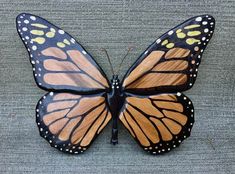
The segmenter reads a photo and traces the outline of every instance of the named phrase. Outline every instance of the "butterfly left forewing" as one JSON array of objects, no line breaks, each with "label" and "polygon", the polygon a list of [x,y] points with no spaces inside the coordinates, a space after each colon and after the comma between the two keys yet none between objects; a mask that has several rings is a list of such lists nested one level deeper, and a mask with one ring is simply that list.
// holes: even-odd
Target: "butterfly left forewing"
[{"label": "butterfly left forewing", "polygon": [[123,124],[134,138],[144,150],[153,154],[158,154],[162,153],[167,152],[178,146],[182,141],[190,135],[190,132],[194,122],[193,106],[191,101],[184,95],[180,93],[175,94],[163,94],[146,96],[142,96],[130,94],[127,95],[125,103],[121,111],[119,118]]},{"label": "butterfly left forewing", "polygon": [[211,38],[214,31],[215,21],[213,17],[208,15],[202,15],[190,19],[181,24],[164,34],[151,45],[149,47],[140,57],[129,70],[125,76],[123,82],[123,87],[124,91],[135,93],[144,94],[155,94],[161,92],[173,92],[184,91],[192,87],[196,79],[199,65],[201,61],[202,54]]},{"label": "butterfly left forewing", "polygon": [[87,149],[93,141],[100,133],[110,120],[111,118],[111,114],[108,108],[105,98],[104,94],[88,95],[78,95],[70,93],[66,93],[50,92],[41,98],[37,106],[36,111],[37,111],[36,116],[37,116],[36,120],[40,133],[40,135],[48,141],[52,147],[59,149],[61,151],[73,154],[77,154],[81,153]]},{"label": "butterfly left forewing", "polygon": [[109,87],[108,81],[105,75],[102,70],[95,61],[75,39],[63,30],[44,19],[40,17],[30,14],[26,14],[25,13],[18,15],[16,20],[17,24],[16,24],[18,32],[21,38],[27,49],[30,56],[30,60],[33,67],[34,74],[35,80],[38,86],[44,89],[49,90],[71,90],[82,93],[88,92],[107,91]]}]

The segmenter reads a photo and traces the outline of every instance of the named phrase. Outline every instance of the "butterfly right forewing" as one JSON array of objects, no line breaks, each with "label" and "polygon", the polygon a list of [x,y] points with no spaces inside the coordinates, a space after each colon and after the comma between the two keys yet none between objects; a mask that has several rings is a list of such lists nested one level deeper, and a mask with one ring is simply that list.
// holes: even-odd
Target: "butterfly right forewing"
[{"label": "butterfly right forewing", "polygon": [[192,87],[196,79],[199,65],[201,61],[202,54],[212,36],[214,31],[215,21],[213,17],[208,15],[202,15],[190,19],[170,30],[164,34],[151,45],[147,49],[137,60],[133,65],[128,71],[125,76],[122,84],[123,90],[128,92],[142,94],[154,94],[162,92],[173,92],[184,91]]}]

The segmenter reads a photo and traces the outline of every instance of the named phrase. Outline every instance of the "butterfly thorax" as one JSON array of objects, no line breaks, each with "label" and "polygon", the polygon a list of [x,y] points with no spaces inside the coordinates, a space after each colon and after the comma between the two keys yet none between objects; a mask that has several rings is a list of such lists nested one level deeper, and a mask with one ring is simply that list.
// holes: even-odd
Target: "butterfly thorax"
[{"label": "butterfly thorax", "polygon": [[118,115],[118,111],[119,111],[123,103],[123,94],[121,90],[120,83],[119,78],[118,80],[118,75],[113,75],[113,77],[111,81],[111,89],[109,93],[108,94],[108,101],[110,108],[111,111],[113,115]]},{"label": "butterfly thorax", "polygon": [[118,76],[119,75],[113,75],[113,77],[111,81],[111,90],[109,94],[108,92],[108,101],[111,113],[112,113],[113,126],[112,127],[112,136],[111,143],[115,145],[116,144],[118,143],[118,129],[117,125],[119,113],[124,101],[124,97],[122,92],[121,91],[120,82]]}]

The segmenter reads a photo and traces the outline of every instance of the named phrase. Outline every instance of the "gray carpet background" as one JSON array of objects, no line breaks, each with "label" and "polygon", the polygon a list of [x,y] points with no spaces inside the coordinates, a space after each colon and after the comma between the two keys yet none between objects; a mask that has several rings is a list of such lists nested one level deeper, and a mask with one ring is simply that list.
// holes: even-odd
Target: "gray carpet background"
[{"label": "gray carpet background", "polygon": [[[192,1],[186,0],[162,0],[158,1],[136,0],[90,0],[66,0],[45,0],[41,1],[33,0],[23,0],[19,1],[9,0],[0,0],[0,127],[0,173],[114,173],[199,173],[228,174],[235,173],[235,93],[234,89],[235,85],[235,0],[213,0],[209,1],[203,0]],[[122,69],[122,76],[129,66],[133,63],[143,50],[159,36],[169,29],[189,18],[196,15],[208,13],[216,18],[216,29],[213,37],[203,56],[203,60],[199,70],[198,78],[193,88],[185,93],[194,103],[196,120],[191,137],[182,143],[180,147],[165,155],[159,156],[151,156],[142,151],[134,141],[124,127],[120,125],[119,143],[116,147],[109,144],[111,132],[110,125],[101,134],[88,151],[81,155],[74,156],[64,154],[53,148],[43,139],[39,136],[37,127],[35,123],[35,113],[34,109],[37,102],[45,92],[37,88],[33,78],[32,69],[28,59],[28,54],[15,29],[15,17],[22,12],[27,12],[44,17],[56,25],[61,27],[77,39],[96,60],[107,74],[111,78],[111,72],[106,58],[100,50],[101,46],[108,50],[114,66],[118,65],[130,45],[135,47],[126,60]]]}]

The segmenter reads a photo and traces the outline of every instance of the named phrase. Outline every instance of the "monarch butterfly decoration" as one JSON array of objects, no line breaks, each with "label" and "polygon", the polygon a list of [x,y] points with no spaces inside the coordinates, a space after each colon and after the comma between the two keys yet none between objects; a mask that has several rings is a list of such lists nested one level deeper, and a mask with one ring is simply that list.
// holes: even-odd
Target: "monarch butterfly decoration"
[{"label": "monarch butterfly decoration", "polygon": [[162,35],[159,39],[155,40],[140,56],[127,72],[122,81],[119,81],[118,74],[113,72],[113,78],[110,82],[100,67],[87,51],[71,36],[67,33],[44,19],[35,15],[23,13],[17,16],[16,21],[17,31],[28,51],[33,69],[34,78],[38,86],[49,92],[39,100],[36,109],[36,121],[41,136],[47,140],[51,146],[56,148],[63,152],[74,154],[79,154],[85,151],[108,123],[112,120],[112,131],[111,144],[118,144],[118,122],[120,120],[140,146],[147,152],[154,154],[161,154],[170,151],[181,143],[185,139],[189,137],[194,121],[194,110],[192,102],[181,92],[190,89],[193,85],[196,79],[199,65],[201,61],[202,54],[213,34],[215,23],[215,19],[209,15],[202,15],[191,18]]}]

